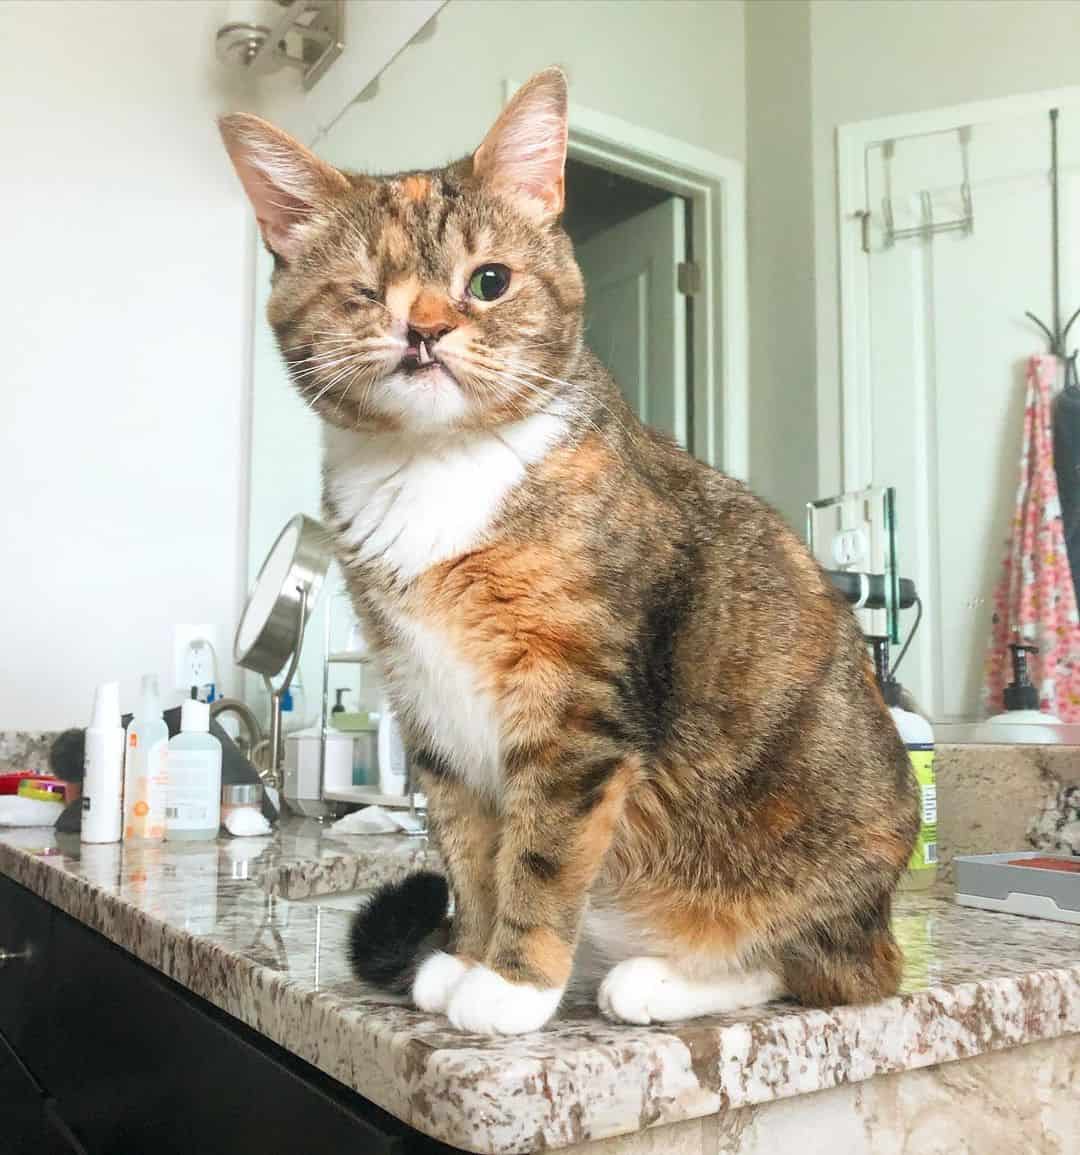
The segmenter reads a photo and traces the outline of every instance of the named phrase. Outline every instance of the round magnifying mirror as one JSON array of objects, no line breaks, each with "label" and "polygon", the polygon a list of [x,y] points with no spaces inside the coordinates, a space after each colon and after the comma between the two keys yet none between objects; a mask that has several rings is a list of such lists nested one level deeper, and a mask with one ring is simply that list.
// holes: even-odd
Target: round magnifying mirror
[{"label": "round magnifying mirror", "polygon": [[[259,571],[235,635],[234,660],[243,668],[271,677],[279,673],[296,651],[303,627],[315,604],[332,557],[328,533],[320,523],[299,513],[290,520],[282,530]],[[302,603],[304,607],[304,621],[299,620]]]}]

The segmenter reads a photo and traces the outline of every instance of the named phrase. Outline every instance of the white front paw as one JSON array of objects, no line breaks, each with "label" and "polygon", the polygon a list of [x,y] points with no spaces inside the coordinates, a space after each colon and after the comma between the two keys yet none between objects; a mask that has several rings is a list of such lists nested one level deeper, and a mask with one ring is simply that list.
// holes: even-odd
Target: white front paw
[{"label": "white front paw", "polygon": [[415,1006],[424,1011],[432,1013],[445,1013],[453,991],[470,968],[456,956],[440,951],[433,954],[422,963],[418,969],[412,987],[412,1000]]},{"label": "white front paw", "polygon": [[447,1014],[453,1026],[468,1033],[514,1035],[537,1030],[545,1024],[557,1008],[564,988],[541,989],[528,984],[511,983],[487,967],[478,965],[470,969],[451,993]]},{"label": "white front paw", "polygon": [[652,1006],[673,977],[669,964],[664,959],[649,957],[633,957],[616,965],[605,977],[598,993],[598,1004],[602,1014],[617,1021],[645,1025],[651,1023],[655,1017]]}]

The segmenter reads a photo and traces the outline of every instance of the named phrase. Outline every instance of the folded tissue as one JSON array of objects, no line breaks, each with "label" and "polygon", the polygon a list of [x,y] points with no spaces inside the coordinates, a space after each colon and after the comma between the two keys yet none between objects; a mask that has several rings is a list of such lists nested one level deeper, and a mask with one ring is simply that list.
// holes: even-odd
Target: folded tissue
[{"label": "folded tissue", "polygon": [[59,804],[16,795],[1,795],[0,800],[0,826],[31,827],[49,827],[55,825],[64,807]]},{"label": "folded tissue", "polygon": [[249,837],[269,834],[272,826],[262,813],[246,806],[235,808],[226,814],[223,823],[228,833],[236,837]]},{"label": "folded tissue", "polygon": [[337,834],[374,834],[403,832],[413,834],[422,832],[422,824],[411,812],[403,810],[392,811],[376,805],[372,805],[349,814],[331,825],[328,829]]}]

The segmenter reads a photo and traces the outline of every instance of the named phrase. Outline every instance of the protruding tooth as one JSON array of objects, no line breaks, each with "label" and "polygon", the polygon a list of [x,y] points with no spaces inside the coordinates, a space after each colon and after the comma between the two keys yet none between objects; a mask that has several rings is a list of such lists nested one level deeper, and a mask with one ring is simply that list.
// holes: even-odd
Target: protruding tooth
[{"label": "protruding tooth", "polygon": [[433,358],[427,343],[426,339],[421,339],[418,346],[418,359],[421,366],[426,365],[432,362]]}]

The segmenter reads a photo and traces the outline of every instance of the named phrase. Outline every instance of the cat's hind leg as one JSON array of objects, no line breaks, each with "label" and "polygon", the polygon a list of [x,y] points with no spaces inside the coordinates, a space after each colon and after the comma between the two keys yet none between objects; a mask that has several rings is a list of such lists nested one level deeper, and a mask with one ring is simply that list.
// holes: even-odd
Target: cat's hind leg
[{"label": "cat's hind leg", "polygon": [[869,1003],[895,994],[898,990],[903,968],[903,955],[891,932],[889,922],[890,899],[886,896],[880,903],[858,916],[849,915],[815,928],[788,945],[781,953],[783,979],[790,994],[807,1006],[820,1006]]},{"label": "cat's hind leg", "polygon": [[598,996],[599,1009],[605,1016],[620,1021],[644,1025],[654,1022],[667,1022],[727,1012],[761,1004],[780,997],[784,992],[782,978],[774,971],[763,968],[742,970],[734,967],[707,977],[691,977],[674,959],[639,956],[627,959],[613,967],[601,984]]}]

